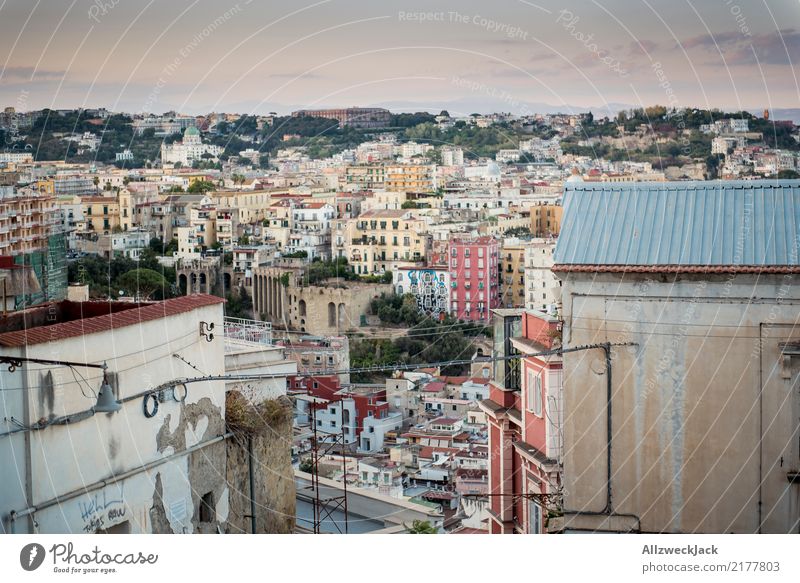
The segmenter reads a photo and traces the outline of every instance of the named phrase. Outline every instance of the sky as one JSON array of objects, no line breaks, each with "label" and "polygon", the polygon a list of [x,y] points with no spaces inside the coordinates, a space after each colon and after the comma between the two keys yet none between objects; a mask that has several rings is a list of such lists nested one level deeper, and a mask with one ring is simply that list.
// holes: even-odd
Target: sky
[{"label": "sky", "polygon": [[794,63],[800,62],[800,0],[502,0],[412,1],[371,0],[0,0],[0,107],[13,106],[22,111],[43,108],[101,107],[133,113],[161,113],[170,109],[194,115],[214,111],[248,113],[287,112],[300,108],[359,106],[383,106],[398,112],[447,109],[451,114],[590,110],[601,115],[625,107],[655,105],[754,110],[800,107],[800,84]]}]

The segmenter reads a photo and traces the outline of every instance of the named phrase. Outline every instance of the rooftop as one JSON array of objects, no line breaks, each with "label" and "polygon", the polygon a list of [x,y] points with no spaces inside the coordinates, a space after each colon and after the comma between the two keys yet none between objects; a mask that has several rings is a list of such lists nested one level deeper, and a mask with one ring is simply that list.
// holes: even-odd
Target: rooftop
[{"label": "rooftop", "polygon": [[[61,340],[126,327],[191,311],[195,309],[225,302],[221,297],[199,294],[195,294],[153,303],[113,302],[98,301],[94,302],[74,302],[66,301],[38,306],[24,311],[15,313],[3,319],[0,331],[0,347],[19,347],[50,342],[55,338]],[[47,325],[54,313],[58,323]]]},{"label": "rooftop", "polygon": [[654,183],[576,183],[566,185],[564,196],[564,219],[555,252],[555,271],[654,271],[670,271],[779,273],[800,271],[800,258],[797,251],[797,239],[800,232],[800,180],[754,180],[750,181],[697,181]]}]

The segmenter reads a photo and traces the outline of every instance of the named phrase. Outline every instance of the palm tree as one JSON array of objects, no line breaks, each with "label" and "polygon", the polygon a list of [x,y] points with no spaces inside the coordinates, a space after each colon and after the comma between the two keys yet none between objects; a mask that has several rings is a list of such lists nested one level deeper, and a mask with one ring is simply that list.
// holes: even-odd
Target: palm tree
[{"label": "palm tree", "polygon": [[93,183],[95,187],[96,191],[96,195],[97,193],[100,180],[98,176],[94,176],[93,179]]}]

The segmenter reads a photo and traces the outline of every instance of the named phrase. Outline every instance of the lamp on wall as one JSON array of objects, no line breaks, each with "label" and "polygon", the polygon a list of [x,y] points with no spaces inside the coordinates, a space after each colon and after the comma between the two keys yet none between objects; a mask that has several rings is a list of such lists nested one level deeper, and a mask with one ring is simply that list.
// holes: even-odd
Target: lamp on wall
[{"label": "lamp on wall", "polygon": [[113,389],[109,383],[106,370],[107,366],[104,362],[103,367],[103,379],[97,397],[97,402],[94,408],[94,412],[100,412],[111,413],[119,411],[121,408],[121,403],[114,397]]},{"label": "lamp on wall", "polygon": [[121,403],[115,398],[112,387],[108,381],[107,370],[107,363],[98,364],[51,360],[9,356],[0,356],[0,363],[8,364],[8,368],[9,372],[13,372],[24,363],[31,363],[58,366],[96,368],[103,369],[103,377],[99,391],[97,395],[97,400],[96,405],[92,408],[96,412],[106,412],[111,413],[121,410]]}]

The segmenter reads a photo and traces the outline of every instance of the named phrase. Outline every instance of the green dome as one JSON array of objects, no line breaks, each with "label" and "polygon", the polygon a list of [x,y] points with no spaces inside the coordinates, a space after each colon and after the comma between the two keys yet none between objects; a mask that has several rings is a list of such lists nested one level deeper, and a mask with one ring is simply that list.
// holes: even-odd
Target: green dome
[{"label": "green dome", "polygon": [[193,126],[189,126],[185,131],[184,136],[199,136],[200,134],[199,130],[195,127]]}]

